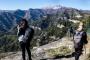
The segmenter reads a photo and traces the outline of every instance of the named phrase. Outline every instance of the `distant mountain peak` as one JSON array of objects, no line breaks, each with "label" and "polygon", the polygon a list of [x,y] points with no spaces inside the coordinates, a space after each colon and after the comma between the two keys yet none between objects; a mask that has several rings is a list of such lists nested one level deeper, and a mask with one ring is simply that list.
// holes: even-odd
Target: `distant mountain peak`
[{"label": "distant mountain peak", "polygon": [[50,5],[49,6],[45,6],[45,7],[41,9],[58,9],[63,7],[65,6],[59,5],[53,5],[55,6]]}]

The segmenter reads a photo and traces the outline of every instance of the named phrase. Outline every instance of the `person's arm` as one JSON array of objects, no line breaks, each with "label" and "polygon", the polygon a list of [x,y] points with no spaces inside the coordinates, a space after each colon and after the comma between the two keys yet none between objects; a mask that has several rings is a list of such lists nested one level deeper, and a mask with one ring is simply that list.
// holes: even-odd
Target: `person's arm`
[{"label": "person's arm", "polygon": [[18,37],[21,33],[21,29],[22,30],[20,26],[18,24],[17,29],[17,35]]},{"label": "person's arm", "polygon": [[17,29],[17,36],[18,36],[20,32],[20,28],[18,24]]},{"label": "person's arm", "polygon": [[83,43],[86,44],[88,43],[87,38],[87,33],[85,31],[83,34]]}]

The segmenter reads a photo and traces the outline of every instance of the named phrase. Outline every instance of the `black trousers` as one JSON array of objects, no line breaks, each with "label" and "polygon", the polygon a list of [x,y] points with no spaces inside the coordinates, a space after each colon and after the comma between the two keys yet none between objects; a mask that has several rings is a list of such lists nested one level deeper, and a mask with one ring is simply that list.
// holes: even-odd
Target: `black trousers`
[{"label": "black trousers", "polygon": [[20,42],[20,46],[22,51],[22,56],[23,60],[26,60],[25,55],[26,57],[25,53],[26,49],[28,54],[28,59],[31,60],[32,60],[31,57],[31,52],[29,48],[30,47],[30,43],[29,42],[23,43],[25,42]]},{"label": "black trousers", "polygon": [[78,48],[75,48],[75,60],[79,60],[80,55],[81,55],[83,50],[83,46],[79,46]]}]

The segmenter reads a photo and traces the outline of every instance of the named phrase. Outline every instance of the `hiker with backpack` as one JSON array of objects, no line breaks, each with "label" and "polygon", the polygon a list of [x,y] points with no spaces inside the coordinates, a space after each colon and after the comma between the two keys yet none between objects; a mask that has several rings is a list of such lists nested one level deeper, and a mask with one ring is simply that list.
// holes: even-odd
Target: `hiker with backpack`
[{"label": "hiker with backpack", "polygon": [[74,30],[72,26],[71,26],[69,30],[70,34],[70,37],[72,37]]},{"label": "hiker with backpack", "polygon": [[20,45],[22,53],[22,59],[25,60],[26,60],[25,57],[25,51],[27,50],[29,60],[33,60],[31,58],[31,52],[29,48],[30,46],[30,41],[31,41],[33,37],[34,31],[32,28],[30,28],[26,19],[22,19],[18,25],[17,27],[18,31],[17,36],[18,34],[18,38]]},{"label": "hiker with backpack", "polygon": [[79,60],[80,55],[81,55],[83,50],[83,46],[88,43],[87,39],[87,35],[83,28],[83,23],[80,23],[78,28],[74,33],[73,39],[74,41],[75,54],[75,60]]}]

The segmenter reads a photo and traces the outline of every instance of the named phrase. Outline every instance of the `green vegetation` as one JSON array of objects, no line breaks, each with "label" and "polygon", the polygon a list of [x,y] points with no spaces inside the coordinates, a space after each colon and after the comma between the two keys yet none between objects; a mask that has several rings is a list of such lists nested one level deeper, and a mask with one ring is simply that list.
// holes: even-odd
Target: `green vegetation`
[{"label": "green vegetation", "polygon": [[19,50],[18,40],[17,39],[16,35],[4,35],[0,37],[0,52],[6,52],[11,51],[15,51]]},{"label": "green vegetation", "polygon": [[51,26],[53,27],[49,27],[47,31],[48,35],[51,36],[55,36],[60,38],[64,36],[66,32],[66,28],[59,28],[55,26]]},{"label": "green vegetation", "polygon": [[84,30],[87,31],[89,30],[90,26],[90,16],[84,16],[80,21],[84,23]]},{"label": "green vegetation", "polygon": [[90,28],[87,29],[87,34],[90,35]]},{"label": "green vegetation", "polygon": [[71,50],[67,47],[66,46],[62,46],[58,48],[53,49],[55,48],[47,50],[47,53],[51,56],[65,56],[71,54]]}]

